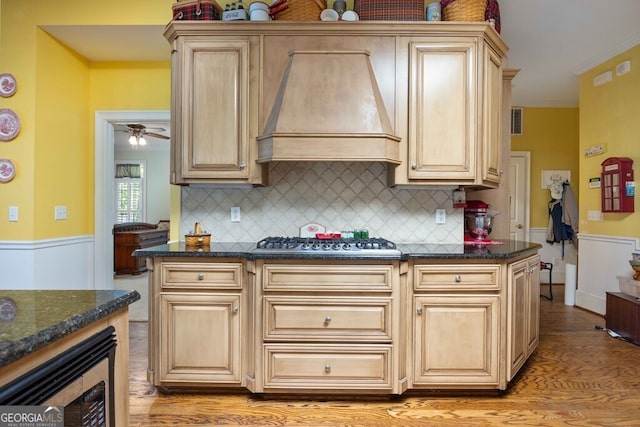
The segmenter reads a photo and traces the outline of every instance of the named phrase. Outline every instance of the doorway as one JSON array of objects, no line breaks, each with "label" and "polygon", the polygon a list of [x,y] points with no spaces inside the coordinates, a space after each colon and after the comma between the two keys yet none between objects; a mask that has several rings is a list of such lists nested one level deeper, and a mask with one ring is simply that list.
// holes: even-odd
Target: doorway
[{"label": "doorway", "polygon": [[529,203],[530,205],[530,152],[512,151],[510,156],[509,169],[509,239],[522,242],[530,240],[529,226],[530,214]]},{"label": "doorway", "polygon": [[115,219],[114,211],[115,189],[114,177],[115,173],[115,134],[114,123],[127,122],[132,123],[142,122],[149,123],[165,123],[170,122],[170,111],[99,111],[95,112],[94,192],[94,289],[114,289],[113,268],[113,246],[112,229]]}]

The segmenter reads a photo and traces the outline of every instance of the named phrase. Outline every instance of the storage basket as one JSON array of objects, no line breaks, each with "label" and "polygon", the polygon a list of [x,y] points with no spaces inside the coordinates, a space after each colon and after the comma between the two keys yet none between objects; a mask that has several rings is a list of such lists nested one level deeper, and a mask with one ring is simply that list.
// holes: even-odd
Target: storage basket
[{"label": "storage basket", "polygon": [[322,10],[327,9],[327,4],[326,0],[278,0],[269,7],[271,16],[276,20],[301,21],[319,21]]},{"label": "storage basket", "polygon": [[211,239],[211,234],[194,234],[192,235],[185,235],[185,245],[191,247],[197,247],[206,246],[210,245]]},{"label": "storage basket", "polygon": [[442,16],[445,21],[485,21],[485,14],[487,7],[487,0],[442,0]]},{"label": "storage basket", "polygon": [[358,14],[361,21],[421,21],[425,20],[425,11],[424,0],[393,1],[383,0],[354,0],[354,11]]},{"label": "storage basket", "polygon": [[182,0],[172,6],[173,14],[173,20],[221,20],[222,10],[215,0]]}]

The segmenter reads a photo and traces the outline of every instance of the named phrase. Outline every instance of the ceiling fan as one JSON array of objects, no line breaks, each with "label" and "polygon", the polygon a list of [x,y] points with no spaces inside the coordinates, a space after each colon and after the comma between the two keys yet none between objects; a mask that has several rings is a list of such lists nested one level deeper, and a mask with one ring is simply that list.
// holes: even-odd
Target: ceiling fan
[{"label": "ceiling fan", "polygon": [[141,124],[125,124],[121,125],[126,129],[115,129],[118,131],[128,132],[130,136],[128,141],[134,147],[147,145],[147,142],[145,136],[168,140],[171,137],[164,135],[160,134],[152,131],[166,131],[166,129],[159,127],[151,128]]}]

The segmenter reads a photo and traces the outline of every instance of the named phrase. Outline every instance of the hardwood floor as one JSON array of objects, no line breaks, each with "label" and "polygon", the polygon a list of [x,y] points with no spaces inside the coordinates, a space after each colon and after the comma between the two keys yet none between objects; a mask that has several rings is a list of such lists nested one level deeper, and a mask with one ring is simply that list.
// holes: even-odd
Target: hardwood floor
[{"label": "hardwood floor", "polygon": [[413,394],[399,398],[369,398],[344,400],[268,398],[256,397],[247,393],[227,394],[161,394],[146,382],[147,322],[131,322],[130,391],[131,426],[201,426],[205,425],[298,426],[535,426],[640,426],[640,347],[613,337],[594,326],[605,326],[604,318],[581,309],[564,305],[563,286],[553,286],[554,301],[541,298],[541,318],[540,345],[506,393],[473,395]]}]

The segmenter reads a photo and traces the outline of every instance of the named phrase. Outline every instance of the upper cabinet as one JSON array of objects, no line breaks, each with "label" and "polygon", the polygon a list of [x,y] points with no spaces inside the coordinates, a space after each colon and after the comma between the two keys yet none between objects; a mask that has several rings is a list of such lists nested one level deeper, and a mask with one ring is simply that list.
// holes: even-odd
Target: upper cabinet
[{"label": "upper cabinet", "polygon": [[407,79],[397,79],[397,96],[399,116],[398,128],[403,140],[401,150],[406,150],[406,161],[390,171],[390,185],[460,185],[491,188],[499,185],[501,173],[501,98],[503,58],[506,48],[488,27],[485,31],[460,31],[437,35],[402,37],[399,42],[397,69],[400,76],[406,75]]},{"label": "upper cabinet", "polygon": [[255,140],[257,133],[258,73],[258,38],[240,34],[232,37],[205,37],[184,35],[173,40],[172,87],[172,139],[171,182],[175,184],[208,183],[213,182],[263,184],[262,166],[255,163]]},{"label": "upper cabinet", "polygon": [[501,96],[503,59],[507,49],[497,33],[487,23],[435,22],[379,23],[286,22],[243,23],[211,22],[171,22],[164,33],[173,46],[172,105],[172,182],[178,184],[203,183],[239,183],[267,185],[268,161],[381,161],[388,163],[389,185],[459,185],[490,188],[498,186],[501,173]]}]

